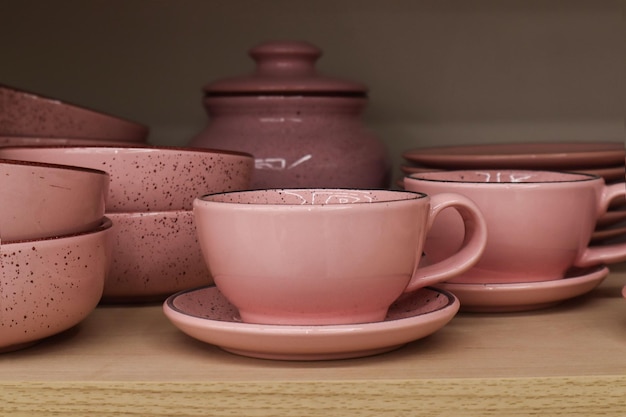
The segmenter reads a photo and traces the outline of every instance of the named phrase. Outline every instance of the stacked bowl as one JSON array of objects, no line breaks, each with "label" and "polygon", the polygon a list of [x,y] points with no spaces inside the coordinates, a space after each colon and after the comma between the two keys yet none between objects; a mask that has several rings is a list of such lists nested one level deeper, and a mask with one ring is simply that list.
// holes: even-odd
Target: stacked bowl
[{"label": "stacked bowl", "polygon": [[65,330],[79,323],[96,307],[102,296],[107,271],[110,263],[111,221],[105,217],[105,204],[109,183],[109,176],[105,171],[40,163],[0,160],[0,257],[0,351],[15,350]]},{"label": "stacked bowl", "polygon": [[110,187],[106,202],[106,214],[112,221],[112,258],[111,269],[104,286],[103,301],[128,303],[149,302],[160,300],[177,291],[211,283],[211,278],[198,245],[192,209],[193,200],[202,194],[248,189],[253,167],[253,156],[243,153],[190,148],[147,146],[67,146],[0,147],[0,157],[16,160],[42,162],[84,167],[102,170],[110,174]]},{"label": "stacked bowl", "polygon": [[149,130],[145,125],[119,117],[60,100],[6,85],[0,84],[0,146],[22,146],[50,144],[105,144],[128,143],[144,143],[147,139]]}]

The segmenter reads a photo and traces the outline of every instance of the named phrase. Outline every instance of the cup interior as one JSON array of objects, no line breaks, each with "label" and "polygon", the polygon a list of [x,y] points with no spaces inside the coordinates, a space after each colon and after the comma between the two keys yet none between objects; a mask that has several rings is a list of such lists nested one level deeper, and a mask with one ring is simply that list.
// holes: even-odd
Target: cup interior
[{"label": "cup interior", "polygon": [[453,171],[436,171],[410,174],[409,178],[423,180],[449,182],[470,183],[551,183],[571,182],[596,180],[601,177],[590,174],[569,172],[551,171],[513,170],[455,170]]},{"label": "cup interior", "polygon": [[322,206],[326,205],[349,204],[375,203],[417,199],[427,197],[422,193],[407,191],[377,190],[342,189],[269,189],[267,190],[259,190],[241,191],[204,195],[200,199],[204,201],[221,203],[259,205],[313,205]]}]

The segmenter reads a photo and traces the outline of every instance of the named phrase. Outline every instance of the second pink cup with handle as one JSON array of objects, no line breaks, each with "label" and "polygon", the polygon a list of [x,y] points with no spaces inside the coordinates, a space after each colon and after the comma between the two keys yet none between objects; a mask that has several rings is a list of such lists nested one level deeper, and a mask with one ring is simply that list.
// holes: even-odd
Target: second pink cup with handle
[{"label": "second pink cup with handle", "polygon": [[[601,177],[588,174],[568,172],[520,170],[480,170],[476,169],[417,173],[404,178],[404,185],[407,190],[423,192],[435,196],[441,193],[459,193],[465,195],[477,204],[484,216],[488,226],[488,239],[485,251],[479,262],[468,271],[449,280],[456,283],[512,283],[545,281],[563,278],[567,270],[572,267],[582,267],[626,261],[626,243],[598,246],[590,246],[591,237],[597,221],[607,210],[611,202],[626,195],[625,183],[607,185]],[[463,221],[457,213],[446,211],[439,216],[434,223],[424,247],[427,262],[435,262],[446,258],[462,244],[464,238]]]}]

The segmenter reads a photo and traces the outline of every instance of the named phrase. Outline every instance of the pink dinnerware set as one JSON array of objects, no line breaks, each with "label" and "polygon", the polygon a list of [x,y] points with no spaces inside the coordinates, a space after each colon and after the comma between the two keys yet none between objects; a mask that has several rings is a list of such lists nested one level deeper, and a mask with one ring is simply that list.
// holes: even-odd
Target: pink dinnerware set
[{"label": "pink dinnerware set", "polygon": [[101,304],[122,303],[130,307],[159,302],[168,321],[190,337],[242,356],[282,360],[322,360],[361,357],[390,351],[439,331],[460,311],[498,314],[540,310],[592,291],[608,276],[610,264],[626,261],[626,221],[625,150],[622,142],[492,144],[416,148],[404,152],[403,179],[392,187],[389,160],[383,143],[358,121],[367,102],[367,88],[362,84],[326,76],[313,68],[322,51],[306,42],[266,42],[249,50],[257,66],[253,73],[214,82],[205,87],[204,105],[212,121],[183,147],[149,145],[149,129],[141,124],[0,84],[0,251],[2,257],[0,283],[0,351],[20,350],[77,325]]},{"label": "pink dinnerware set", "polygon": [[180,290],[211,283],[210,275],[199,248],[193,217],[192,204],[195,197],[207,193],[241,190],[249,187],[253,163],[253,157],[247,153],[186,147],[160,147],[147,144],[148,129],[138,124],[14,88],[2,86],[0,90],[0,175],[1,179],[0,240],[2,256],[2,277],[0,283],[0,350],[7,351],[18,349],[74,326],[88,316],[99,303],[123,303],[134,304],[160,300]]}]

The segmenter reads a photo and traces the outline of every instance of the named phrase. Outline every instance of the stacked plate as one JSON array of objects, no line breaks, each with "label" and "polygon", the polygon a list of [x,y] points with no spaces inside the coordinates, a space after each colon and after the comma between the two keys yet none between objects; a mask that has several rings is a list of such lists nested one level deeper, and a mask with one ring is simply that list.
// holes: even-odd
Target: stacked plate
[{"label": "stacked plate", "polygon": [[[623,142],[573,142],[486,144],[416,148],[405,151],[402,155],[406,162],[401,167],[404,176],[419,172],[438,170],[499,168],[506,169],[534,169],[582,172],[602,176],[607,183],[624,182],[626,177],[626,150]],[[626,237],[626,201],[614,201],[606,214],[599,219],[592,240],[595,244],[606,240]]]}]

